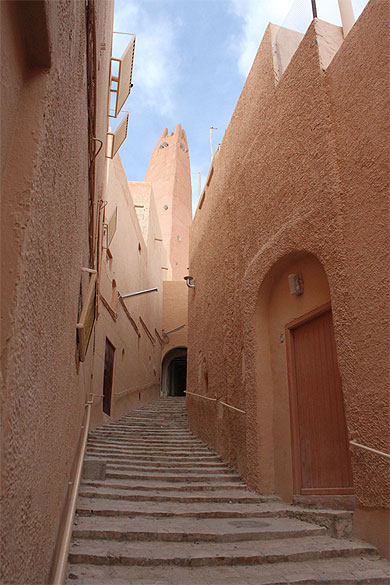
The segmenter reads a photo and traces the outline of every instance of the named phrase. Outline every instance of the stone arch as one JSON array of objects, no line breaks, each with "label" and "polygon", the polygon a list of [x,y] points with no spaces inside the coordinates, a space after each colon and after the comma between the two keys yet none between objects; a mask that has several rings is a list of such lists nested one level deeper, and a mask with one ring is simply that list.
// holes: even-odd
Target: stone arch
[{"label": "stone arch", "polygon": [[[257,403],[257,425],[259,452],[259,467],[264,491],[275,492],[285,500],[290,501],[297,495],[296,486],[297,463],[296,456],[296,442],[297,426],[294,416],[294,408],[291,391],[291,357],[288,356],[289,334],[288,324],[318,310],[322,307],[331,306],[331,296],[327,276],[323,266],[315,255],[305,252],[294,252],[283,257],[274,264],[265,276],[260,287],[255,310],[255,356]],[[297,295],[290,293],[288,276],[291,274],[301,275],[303,294]]]},{"label": "stone arch", "polygon": [[165,397],[172,396],[185,396],[187,373],[187,347],[176,347],[167,352],[164,357],[162,363],[161,395]]}]

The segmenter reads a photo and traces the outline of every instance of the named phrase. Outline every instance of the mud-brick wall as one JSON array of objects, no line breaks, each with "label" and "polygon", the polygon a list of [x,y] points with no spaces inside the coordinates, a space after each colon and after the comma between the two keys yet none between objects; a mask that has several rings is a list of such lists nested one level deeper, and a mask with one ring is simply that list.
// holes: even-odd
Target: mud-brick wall
[{"label": "mud-brick wall", "polygon": [[[1,474],[2,496],[1,524],[2,542],[1,583],[35,584],[47,582],[72,465],[77,447],[90,375],[89,361],[79,365],[77,356],[76,331],[81,281],[84,296],[89,276],[80,269],[89,263],[88,228],[88,144],[86,4],[77,0],[51,1],[34,2],[1,2],[2,112],[5,119],[5,141],[2,140],[2,219],[1,228],[2,344],[1,348],[2,384]],[[103,5],[107,18],[97,38],[110,49],[112,3],[96,1],[95,6]],[[108,71],[107,64],[102,64],[101,71]]]},{"label": "mud-brick wall", "polygon": [[[388,326],[388,281],[384,268],[389,250],[384,223],[387,217],[388,173],[387,149],[388,131],[388,3],[384,0],[371,1],[344,42],[340,29],[317,20],[311,25],[282,76],[276,74],[274,57],[277,46],[277,28],[268,27],[218,154],[213,163],[213,173],[191,231],[190,270],[197,287],[189,293],[189,390],[216,399],[219,404],[197,397],[187,397],[190,426],[240,471],[252,487],[263,492],[279,491],[277,429],[281,422],[275,417],[276,394],[272,389],[272,379],[259,365],[262,357],[257,353],[263,337],[269,336],[267,310],[263,314],[263,332],[259,323],[259,298],[266,288],[270,295],[289,259],[315,258],[327,283],[319,296],[330,295],[349,438],[388,453],[388,339],[385,331]],[[353,449],[351,453],[357,508],[355,516],[358,535],[373,541],[385,551],[388,514],[388,474],[385,458]],[[245,414],[219,406],[222,401],[244,410]],[[290,448],[285,435],[284,458]],[[320,273],[313,263],[311,274]],[[268,358],[274,369],[277,362]]]}]

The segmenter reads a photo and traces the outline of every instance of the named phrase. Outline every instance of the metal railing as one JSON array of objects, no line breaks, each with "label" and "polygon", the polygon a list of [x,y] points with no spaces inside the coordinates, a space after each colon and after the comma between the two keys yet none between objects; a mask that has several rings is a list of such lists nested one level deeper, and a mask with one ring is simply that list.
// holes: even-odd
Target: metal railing
[{"label": "metal railing", "polygon": [[203,395],[188,391],[185,391],[185,394],[187,394],[195,396],[211,401],[219,402],[221,404],[226,407],[246,415],[246,411],[243,410],[229,404],[221,400],[214,398],[208,397]]},{"label": "metal railing", "polygon": [[390,459],[390,454],[378,450],[367,446],[356,442],[351,440],[350,443],[352,445],[362,449]]},{"label": "metal railing", "polygon": [[146,388],[151,387],[157,384],[159,382],[155,381],[154,381],[142,386],[137,386],[129,388],[126,389],[120,392],[116,393],[113,394],[114,397],[117,397],[128,393],[133,392],[139,391]]},{"label": "metal railing", "polygon": [[74,480],[69,482],[71,489],[69,497],[69,505],[67,511],[64,527],[61,536],[57,555],[53,571],[53,578],[52,583],[55,585],[63,585],[65,580],[65,576],[69,552],[70,543],[72,534],[78,492],[80,484],[85,452],[88,436],[92,406],[94,398],[100,397],[104,395],[95,395],[91,394],[89,399],[85,405],[85,409],[84,422],[81,428],[82,429],[81,444],[78,456]]},{"label": "metal railing", "polygon": [[185,391],[186,396],[187,394],[195,396],[206,399],[206,400],[213,401],[217,401],[217,399],[216,398],[212,398],[202,395],[193,392],[187,391]]}]

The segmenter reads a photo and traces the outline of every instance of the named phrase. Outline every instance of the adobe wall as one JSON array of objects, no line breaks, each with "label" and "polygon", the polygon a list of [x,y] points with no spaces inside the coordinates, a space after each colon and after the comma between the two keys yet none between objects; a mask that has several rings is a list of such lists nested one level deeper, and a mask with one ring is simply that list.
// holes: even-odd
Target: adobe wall
[{"label": "adobe wall", "polygon": [[[47,583],[72,466],[77,448],[91,370],[90,359],[80,365],[77,358],[76,327],[81,283],[84,295],[89,276],[80,269],[89,265],[88,220],[88,132],[86,72],[87,68],[85,4],[74,0],[63,2],[1,2],[2,67],[1,71],[3,120],[1,151],[2,156],[1,283],[2,340],[1,345],[2,392],[1,468],[2,498],[2,583]],[[110,55],[113,2],[99,0],[95,2],[100,16],[97,44],[104,43]],[[107,104],[108,59],[101,58],[100,74],[104,79],[104,96]]]},{"label": "adobe wall", "polygon": [[163,356],[176,347],[187,347],[188,341],[188,293],[189,289],[184,281],[165,281],[163,284],[163,315],[162,326],[164,331],[167,332],[180,326],[185,325],[183,329],[171,333],[167,336],[164,336]]},{"label": "adobe wall", "polygon": [[[165,252],[159,241],[161,235],[151,185],[147,183],[128,182],[118,154],[109,164],[108,184],[105,194],[107,205],[105,209],[105,222],[108,222],[113,212],[117,209],[117,230],[107,251],[106,237],[104,241],[99,296],[99,312],[96,328],[93,389],[96,397],[92,412],[91,428],[117,418],[143,403],[158,398],[160,391],[160,380],[163,283],[164,272],[162,268]],[[102,410],[104,363],[106,336],[115,348],[111,411],[108,417]],[[158,287],[158,291],[121,300],[118,295],[148,289]],[[137,214],[142,210],[142,217]]]},{"label": "adobe wall", "polygon": [[152,183],[155,196],[156,206],[162,233],[163,243],[167,251],[172,270],[172,280],[182,280],[187,273],[189,248],[189,230],[192,219],[191,185],[190,168],[187,139],[184,129],[178,123],[174,133],[168,134],[168,129],[164,130],[153,151],[146,176],[144,181]]},{"label": "adobe wall", "polygon": [[[388,32],[387,3],[383,0],[371,1],[344,42],[340,29],[317,20],[313,22],[282,76],[276,74],[274,58],[278,27],[268,27],[217,156],[214,160],[212,175],[191,228],[190,269],[197,287],[189,292],[189,360],[188,389],[218,399],[217,403],[193,396],[187,398],[190,426],[231,464],[236,465],[251,487],[266,494],[275,491],[288,501],[291,497],[291,466],[282,467],[289,458],[289,420],[284,351],[275,343],[281,327],[292,314],[298,316],[330,296],[349,435],[358,442],[389,453],[388,432],[387,310],[388,282],[382,268],[388,246],[383,225],[386,216],[384,196],[388,189],[388,164],[386,155],[388,96],[387,60]],[[386,458],[352,448],[351,453],[357,505],[356,522],[357,536],[374,540],[373,533],[384,535],[389,492]],[[315,283],[309,296],[290,298],[287,283],[279,285],[297,262],[303,262],[304,282]],[[267,339],[268,365],[262,365],[258,350]],[[359,517],[369,509],[376,527]],[[244,413],[221,406],[219,399],[246,412]],[[384,551],[387,543],[379,536],[375,542]],[[285,424],[278,434],[275,428],[281,417]],[[269,320],[259,318],[265,309]],[[272,383],[272,393],[267,384],[267,375]]]}]

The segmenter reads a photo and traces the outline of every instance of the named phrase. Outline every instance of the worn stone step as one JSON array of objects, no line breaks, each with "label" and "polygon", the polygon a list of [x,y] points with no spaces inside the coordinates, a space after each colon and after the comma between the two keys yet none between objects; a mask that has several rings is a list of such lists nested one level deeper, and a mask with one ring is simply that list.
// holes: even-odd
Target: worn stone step
[{"label": "worn stone step", "polygon": [[287,538],[297,538],[307,536],[317,536],[325,533],[325,528],[297,520],[286,518],[215,519],[161,518],[157,519],[153,518],[97,517],[77,517],[73,531],[74,538],[138,541],[195,542],[235,542]]},{"label": "worn stone step", "polygon": [[195,440],[199,441],[200,439],[191,434],[187,431],[177,431],[166,429],[165,430],[160,428],[154,430],[149,428],[145,430],[136,429],[130,425],[126,428],[128,430],[111,428],[105,430],[100,428],[89,433],[89,437],[106,436],[117,435],[123,437],[137,437],[157,439],[162,438],[166,439],[170,438],[176,440]]},{"label": "worn stone step", "polygon": [[169,491],[136,490],[120,489],[112,487],[99,487],[91,485],[87,485],[83,482],[79,493],[81,497],[147,502],[203,502],[226,503],[233,502],[238,503],[278,501],[276,497],[273,501],[270,496],[262,496],[255,494],[243,489],[229,490],[230,491],[221,489],[216,492],[210,491],[206,492],[198,491],[179,491],[173,489]]},{"label": "worn stone step", "polygon": [[196,465],[197,468],[202,469],[214,468],[219,469],[225,469],[231,472],[231,468],[227,467],[218,457],[196,458],[181,458],[177,459],[173,458],[164,458],[164,459],[152,457],[143,458],[142,456],[131,456],[111,455],[108,457],[101,457],[97,454],[88,454],[88,458],[103,460],[109,465],[123,464],[131,466],[141,466],[168,469],[177,467],[183,469],[190,468]]},{"label": "worn stone step", "polygon": [[106,480],[102,481],[96,480],[84,480],[83,485],[99,488],[114,488],[123,490],[152,491],[166,492],[167,491],[191,491],[195,492],[199,491],[203,492],[207,491],[230,490],[232,491],[241,490],[247,486],[242,482],[231,483],[214,481],[209,483],[205,482],[201,483],[191,482],[177,482],[173,486],[171,482],[155,481],[140,481],[128,479],[112,478],[108,476]]},{"label": "worn stone step", "polygon": [[[324,560],[315,560],[303,562],[266,564],[252,566],[190,567],[170,566],[156,567],[139,567],[84,565],[69,565],[66,585],[226,585],[388,585],[389,581],[388,563],[371,558],[335,558]],[[71,573],[72,579],[68,578]]]},{"label": "worn stone step", "polygon": [[118,436],[117,438],[111,437],[105,434],[97,435],[88,438],[88,444],[131,444],[129,445],[137,444],[145,446],[162,445],[167,448],[171,446],[179,446],[188,445],[192,447],[201,446],[206,446],[202,441],[189,438],[182,438],[178,439],[174,438],[158,437],[147,437],[143,438],[138,435],[122,437],[124,436]]},{"label": "worn stone step", "polygon": [[143,542],[131,542],[110,540],[74,539],[71,545],[69,559],[71,563],[83,563],[117,565],[160,566],[166,565],[197,566],[244,565],[256,564],[313,560],[318,559],[376,554],[375,548],[368,544],[354,541],[338,540],[325,536],[314,537],[286,538],[281,539],[234,543],[198,543],[154,542],[152,546],[146,547]]},{"label": "worn stone step", "polygon": [[169,441],[165,439],[154,440],[152,441],[140,439],[132,439],[130,440],[106,438],[93,438],[88,440],[88,447],[105,447],[109,446],[116,447],[143,447],[152,448],[154,447],[159,448],[163,447],[167,452],[172,448],[192,449],[203,448],[206,446],[199,441],[197,442],[192,440],[188,441]]},{"label": "worn stone step", "polygon": [[107,469],[125,470],[139,472],[162,474],[181,474],[185,475],[198,474],[214,474],[237,475],[234,470],[223,464],[216,465],[204,464],[200,464],[195,467],[187,464],[176,465],[168,464],[155,464],[152,462],[145,462],[141,464],[114,462],[107,461]]},{"label": "worn stone step", "polygon": [[286,516],[289,507],[280,502],[253,503],[231,502],[216,503],[187,501],[186,503],[174,502],[148,502],[147,506],[142,506],[130,501],[80,497],[77,506],[77,515],[118,516],[125,516],[134,517],[138,516],[151,517],[215,518],[254,518]]},{"label": "worn stone step", "polygon": [[134,472],[127,470],[121,470],[113,466],[109,466],[107,469],[106,478],[111,479],[127,479],[141,481],[157,481],[178,483],[183,482],[194,482],[198,483],[207,482],[238,482],[242,485],[246,485],[242,481],[241,477],[237,474],[196,474],[196,473],[185,475],[181,474],[179,475],[155,473],[150,473],[146,472],[140,473]]},{"label": "worn stone step", "polygon": [[[204,462],[216,462],[223,463],[218,455],[209,452],[208,454],[200,455],[181,455],[166,453],[168,454],[134,453],[120,454],[122,453],[108,451],[106,454],[107,458],[114,457],[118,458],[123,457],[127,458],[131,457],[135,459],[155,460],[162,463],[167,462],[189,462],[193,463]],[[99,450],[92,452],[91,455],[99,456]]]},{"label": "worn stone step", "polygon": [[152,448],[132,446],[105,447],[96,447],[88,445],[87,450],[89,452],[113,454],[132,454],[159,455],[166,456],[169,454],[172,456],[179,456],[183,457],[190,456],[198,456],[207,455],[211,453],[209,449],[205,448],[188,449],[172,448],[168,450],[164,449],[163,447],[159,448],[154,447]]},{"label": "worn stone step", "polygon": [[142,507],[130,501],[93,498],[79,498],[78,511],[79,515],[124,516],[165,517],[170,516],[174,517],[205,518],[238,518],[287,517],[297,519],[324,527],[329,535],[338,538],[350,538],[352,534],[353,522],[353,514],[348,511],[300,509],[277,501],[268,501],[264,503],[226,503],[220,504],[204,502],[200,503],[156,502],[150,501],[147,506]]}]

